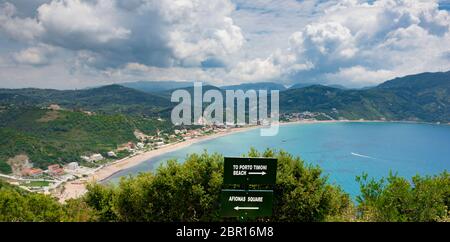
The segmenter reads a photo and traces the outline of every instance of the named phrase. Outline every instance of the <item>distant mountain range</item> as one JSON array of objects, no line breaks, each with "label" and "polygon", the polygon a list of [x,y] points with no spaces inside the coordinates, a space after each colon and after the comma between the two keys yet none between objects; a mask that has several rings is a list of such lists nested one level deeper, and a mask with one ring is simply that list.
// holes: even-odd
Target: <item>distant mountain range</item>
[{"label": "distant mountain range", "polygon": [[284,85],[276,83],[270,82],[263,82],[259,83],[248,83],[236,85],[226,86],[219,87],[222,89],[227,90],[241,90],[245,91],[250,90],[257,90],[255,91],[262,90],[269,90],[267,91],[276,90],[283,91],[287,89]]},{"label": "distant mountain range", "polygon": [[194,83],[190,82],[168,81],[136,81],[138,82],[133,82],[121,83],[120,85],[138,90],[150,93],[155,93],[168,90],[175,89],[190,87],[192,87]]},{"label": "distant mountain range", "polygon": [[[150,93],[157,93],[163,91],[167,91],[177,89],[183,89],[193,87],[193,82],[164,81],[140,81],[136,82],[132,82],[122,83],[120,85],[142,91]],[[281,84],[270,82],[262,82],[258,83],[247,83],[235,85],[222,86],[216,87],[225,90],[242,90],[246,91],[251,89],[256,90],[278,90],[282,91],[287,89],[285,86]],[[204,86],[213,86],[208,84],[203,83]]]},{"label": "distant mountain range", "polygon": [[[304,111],[323,112],[335,118],[360,119],[411,120],[417,121],[440,122],[450,123],[450,72],[440,72],[438,73],[424,73],[397,78],[388,81],[377,86],[363,89],[349,89],[318,85],[309,85],[303,86],[298,84],[286,89],[283,85],[274,83],[252,83],[220,87],[210,86],[204,86],[203,90],[213,89],[222,90],[253,89],[280,90],[280,107],[282,113],[302,112]],[[43,106],[56,103],[65,108],[89,110],[108,114],[115,113],[150,116],[168,115],[174,104],[170,102],[170,96],[173,89],[183,88],[192,92],[192,82],[139,82],[105,86],[91,89],[64,91],[45,89],[0,89],[0,105],[32,105]]]},{"label": "distant mountain range", "polygon": [[[149,93],[158,93],[176,89],[183,89],[193,87],[193,82],[169,81],[138,81],[136,82],[129,82],[117,84],[119,85],[135,89],[141,91]],[[310,86],[317,85],[313,83],[298,83],[293,85],[288,88],[282,84],[271,82],[260,82],[256,83],[246,83],[233,85],[221,86],[216,87],[225,90],[241,90],[245,91],[250,90],[269,90],[267,91],[275,90],[284,91],[288,89],[295,89],[302,88]],[[325,85],[327,86],[342,89],[348,89],[347,87],[336,84],[331,85]],[[203,83],[204,86],[211,86],[213,85]]]},{"label": "distant mountain range", "polygon": [[[297,89],[307,87],[318,85],[322,85],[321,84],[313,83],[298,83],[289,87],[288,89]],[[346,89],[351,89],[353,88],[349,88],[342,85],[336,84],[326,84],[328,85],[323,85],[321,86],[333,87],[331,88]]]},{"label": "distant mountain range", "polygon": [[106,86],[88,89],[76,90],[66,90],[40,89],[31,88],[19,89],[0,89],[0,105],[9,105],[11,104],[23,106],[39,106],[44,107],[53,104],[57,104],[64,108],[86,110],[110,114],[116,113],[131,114],[137,114],[145,116],[156,116],[160,113],[166,111],[172,104],[167,97],[151,93],[147,93],[119,85],[115,85]]}]

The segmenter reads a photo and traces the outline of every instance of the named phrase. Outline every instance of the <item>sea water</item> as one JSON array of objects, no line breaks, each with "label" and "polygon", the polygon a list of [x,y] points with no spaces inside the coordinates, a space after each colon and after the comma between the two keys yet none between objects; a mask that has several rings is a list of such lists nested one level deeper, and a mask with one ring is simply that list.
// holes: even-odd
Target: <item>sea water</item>
[{"label": "sea water", "polygon": [[261,137],[258,129],[254,129],[200,142],[192,145],[151,159],[133,167],[115,174],[107,180],[115,183],[122,176],[127,176],[154,169],[169,159],[176,159],[182,163],[188,154],[203,152],[218,152],[226,156],[240,156],[248,152],[252,146],[260,151],[270,148],[281,149],[301,158],[307,163],[320,166],[328,178],[329,183],[339,185],[354,198],[359,192],[359,186],[355,178],[365,172],[371,177],[376,178],[387,177],[390,171],[405,177],[410,178],[416,174],[425,175],[439,174],[445,170],[450,171],[450,126],[444,125],[378,122],[339,122],[335,123],[291,124],[281,126],[278,135],[273,137]]}]

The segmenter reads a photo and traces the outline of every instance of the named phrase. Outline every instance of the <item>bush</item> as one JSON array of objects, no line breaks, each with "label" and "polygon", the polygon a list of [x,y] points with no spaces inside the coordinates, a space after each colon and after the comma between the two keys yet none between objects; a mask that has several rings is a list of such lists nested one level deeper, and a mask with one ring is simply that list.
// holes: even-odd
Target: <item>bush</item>
[{"label": "bush", "polygon": [[[135,177],[123,178],[117,187],[96,185],[90,186],[86,198],[86,202],[95,208],[104,220],[133,221],[223,221],[219,214],[220,207],[219,200],[221,189],[234,187],[223,185],[223,157],[218,154],[211,154],[205,153],[199,155],[195,154],[188,156],[184,163],[178,163],[174,160],[168,161],[165,166],[160,166],[155,173],[143,173]],[[321,170],[317,167],[305,166],[303,161],[284,152],[276,152],[269,150],[260,155],[256,150],[251,150],[248,156],[257,156],[274,157],[278,158],[277,184],[273,187],[275,196],[273,217],[259,220],[270,221],[322,221],[340,215],[351,207],[351,201],[348,195],[343,193],[338,187],[327,184],[326,177],[321,176]],[[251,186],[252,189],[272,189],[272,186]]]},{"label": "bush", "polygon": [[367,174],[357,177],[357,181],[360,183],[361,191],[361,195],[356,198],[359,204],[358,209],[360,213],[361,219],[371,221],[389,221],[394,222],[401,221],[405,222],[420,221],[449,221],[450,191],[450,177],[448,171],[436,176],[426,176],[424,177],[416,176],[412,178],[412,184],[405,179],[391,173],[387,179],[374,180],[374,179],[369,180]]},{"label": "bush", "polygon": [[88,208],[85,203],[79,200],[70,200],[67,204],[63,205],[50,196],[34,193],[29,193],[0,181],[0,221],[19,222],[31,221],[34,222],[51,222],[74,221],[91,221],[95,219],[92,209]]}]

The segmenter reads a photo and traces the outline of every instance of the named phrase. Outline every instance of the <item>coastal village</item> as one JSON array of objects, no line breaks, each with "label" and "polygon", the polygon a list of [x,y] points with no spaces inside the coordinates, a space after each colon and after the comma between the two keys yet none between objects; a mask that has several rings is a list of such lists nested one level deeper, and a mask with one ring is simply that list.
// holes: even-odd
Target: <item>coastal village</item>
[{"label": "coastal village", "polygon": [[[15,157],[17,165],[13,168],[13,173],[9,175],[0,174],[0,178],[4,179],[10,183],[30,192],[37,192],[47,194],[52,194],[61,193],[60,189],[67,183],[75,181],[83,185],[88,182],[88,177],[99,170],[135,156],[149,151],[156,150],[186,141],[201,137],[219,133],[229,132],[232,128],[236,128],[236,125],[206,125],[204,120],[198,120],[199,126],[194,129],[188,129],[184,128],[174,129],[172,133],[168,133],[157,131],[155,135],[147,135],[136,129],[134,135],[137,141],[130,141],[119,146],[114,150],[103,153],[99,153],[87,154],[80,156],[82,162],[70,162],[66,164],[52,164],[47,166],[47,169],[35,168],[31,160],[25,155],[20,155]],[[50,105],[48,109],[60,109],[57,105]]]}]

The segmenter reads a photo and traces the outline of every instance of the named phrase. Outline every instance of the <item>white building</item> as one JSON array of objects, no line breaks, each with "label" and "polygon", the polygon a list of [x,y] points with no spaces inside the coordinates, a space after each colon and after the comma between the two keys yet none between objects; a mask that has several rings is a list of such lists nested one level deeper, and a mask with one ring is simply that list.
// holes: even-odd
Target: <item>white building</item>
[{"label": "white building", "polygon": [[136,145],[136,147],[140,149],[144,148],[145,144],[141,142],[138,142]]},{"label": "white building", "polygon": [[89,162],[91,161],[90,157],[86,156],[81,156],[81,160],[82,159]]},{"label": "white building", "polygon": [[107,152],[108,157],[117,157],[117,156],[114,151],[111,151]]},{"label": "white building", "polygon": [[90,158],[92,162],[96,162],[104,159],[104,157],[100,154],[93,154]]},{"label": "white building", "polygon": [[65,167],[65,169],[71,170],[75,170],[79,168],[79,164],[76,162],[70,162],[72,163],[68,163]]}]

